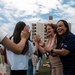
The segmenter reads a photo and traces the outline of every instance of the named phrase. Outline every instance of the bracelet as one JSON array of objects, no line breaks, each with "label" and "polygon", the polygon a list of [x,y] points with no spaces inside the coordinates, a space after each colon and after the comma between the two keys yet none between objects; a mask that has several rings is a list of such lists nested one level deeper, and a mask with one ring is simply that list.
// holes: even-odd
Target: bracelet
[{"label": "bracelet", "polygon": [[49,54],[53,54],[54,53],[52,48],[50,52],[49,50]]},{"label": "bracelet", "polygon": [[54,52],[54,49],[51,49],[52,50],[48,53],[52,56],[55,57],[59,56]]},{"label": "bracelet", "polygon": [[49,52],[54,53],[53,50],[53,49]]}]

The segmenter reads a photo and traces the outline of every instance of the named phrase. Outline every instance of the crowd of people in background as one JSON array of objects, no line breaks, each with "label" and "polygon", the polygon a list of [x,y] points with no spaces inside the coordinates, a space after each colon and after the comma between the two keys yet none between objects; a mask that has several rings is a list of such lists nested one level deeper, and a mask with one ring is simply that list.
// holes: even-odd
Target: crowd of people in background
[{"label": "crowd of people in background", "polygon": [[[47,54],[48,52],[49,56],[49,63],[50,63],[52,67],[51,66],[52,70],[51,75],[75,75],[75,35],[71,32],[70,32],[68,23],[66,22],[68,21],[63,20],[59,20],[56,25],[52,23],[50,24],[46,24],[46,28],[45,29],[47,38],[48,38],[46,42],[40,38],[40,36],[36,34],[37,35],[33,36],[32,40],[30,39],[31,33],[29,32],[30,28],[28,25],[21,21],[18,22],[15,27],[13,34],[10,38],[7,38],[7,33],[3,31],[4,30],[0,28],[0,44],[5,48],[6,48],[7,62],[9,64],[11,72],[10,72],[11,74],[9,75],[36,75],[36,72],[40,71],[39,70],[40,63],[39,65],[40,61],[41,63],[41,67],[42,65],[42,56],[43,54]],[[5,49],[2,49],[4,48],[0,49],[1,54],[2,52]]]}]

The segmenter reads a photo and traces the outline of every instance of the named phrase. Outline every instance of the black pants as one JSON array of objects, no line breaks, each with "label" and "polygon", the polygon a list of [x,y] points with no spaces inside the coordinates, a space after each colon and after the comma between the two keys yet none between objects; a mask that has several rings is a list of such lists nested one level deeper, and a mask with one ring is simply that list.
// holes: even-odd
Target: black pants
[{"label": "black pants", "polygon": [[11,74],[9,75],[26,75],[27,74],[27,70],[11,70]]}]

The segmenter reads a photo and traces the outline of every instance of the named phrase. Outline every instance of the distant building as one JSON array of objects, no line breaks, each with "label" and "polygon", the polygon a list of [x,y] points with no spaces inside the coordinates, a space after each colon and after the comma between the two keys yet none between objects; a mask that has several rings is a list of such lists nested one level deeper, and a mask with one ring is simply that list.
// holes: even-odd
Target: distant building
[{"label": "distant building", "polygon": [[[39,34],[41,38],[45,41],[47,40],[46,35],[45,28],[45,24],[48,24],[46,23],[32,23],[32,28],[31,39],[32,39],[34,35]],[[53,23],[53,16],[49,16],[49,22],[47,23]],[[69,28],[71,32],[71,23],[69,23]]]},{"label": "distant building", "polygon": [[71,23],[68,23],[69,27],[70,32],[71,30]]},{"label": "distant building", "polygon": [[32,26],[32,39],[34,35],[39,34],[42,39],[45,40],[46,33],[45,32],[45,24],[43,23],[33,23]]},{"label": "distant building", "polygon": [[[47,38],[46,37],[45,28],[45,24],[47,24],[47,23],[32,23],[32,39],[34,35],[39,34],[41,38],[42,38],[45,42]],[[51,16],[49,16],[49,22],[48,23],[52,23],[53,21],[53,17]]]},{"label": "distant building", "polygon": [[49,23],[53,23],[53,16],[49,16]]}]

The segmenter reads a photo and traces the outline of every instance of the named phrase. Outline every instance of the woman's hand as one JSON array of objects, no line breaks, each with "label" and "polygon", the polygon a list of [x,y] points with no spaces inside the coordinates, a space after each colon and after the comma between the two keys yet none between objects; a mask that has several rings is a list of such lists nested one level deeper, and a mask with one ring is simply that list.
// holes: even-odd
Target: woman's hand
[{"label": "woman's hand", "polygon": [[35,35],[33,38],[33,42],[36,43],[38,43],[39,45],[40,37],[39,35]]},{"label": "woman's hand", "polygon": [[39,45],[43,47],[45,46],[45,42],[44,41],[40,39]]},{"label": "woman's hand", "polygon": [[30,34],[29,29],[31,28],[29,26],[25,26],[21,33],[21,38],[28,39],[28,38]]},{"label": "woman's hand", "polygon": [[45,45],[45,47],[44,47],[47,52],[50,52],[52,48],[51,49],[50,45]]}]

